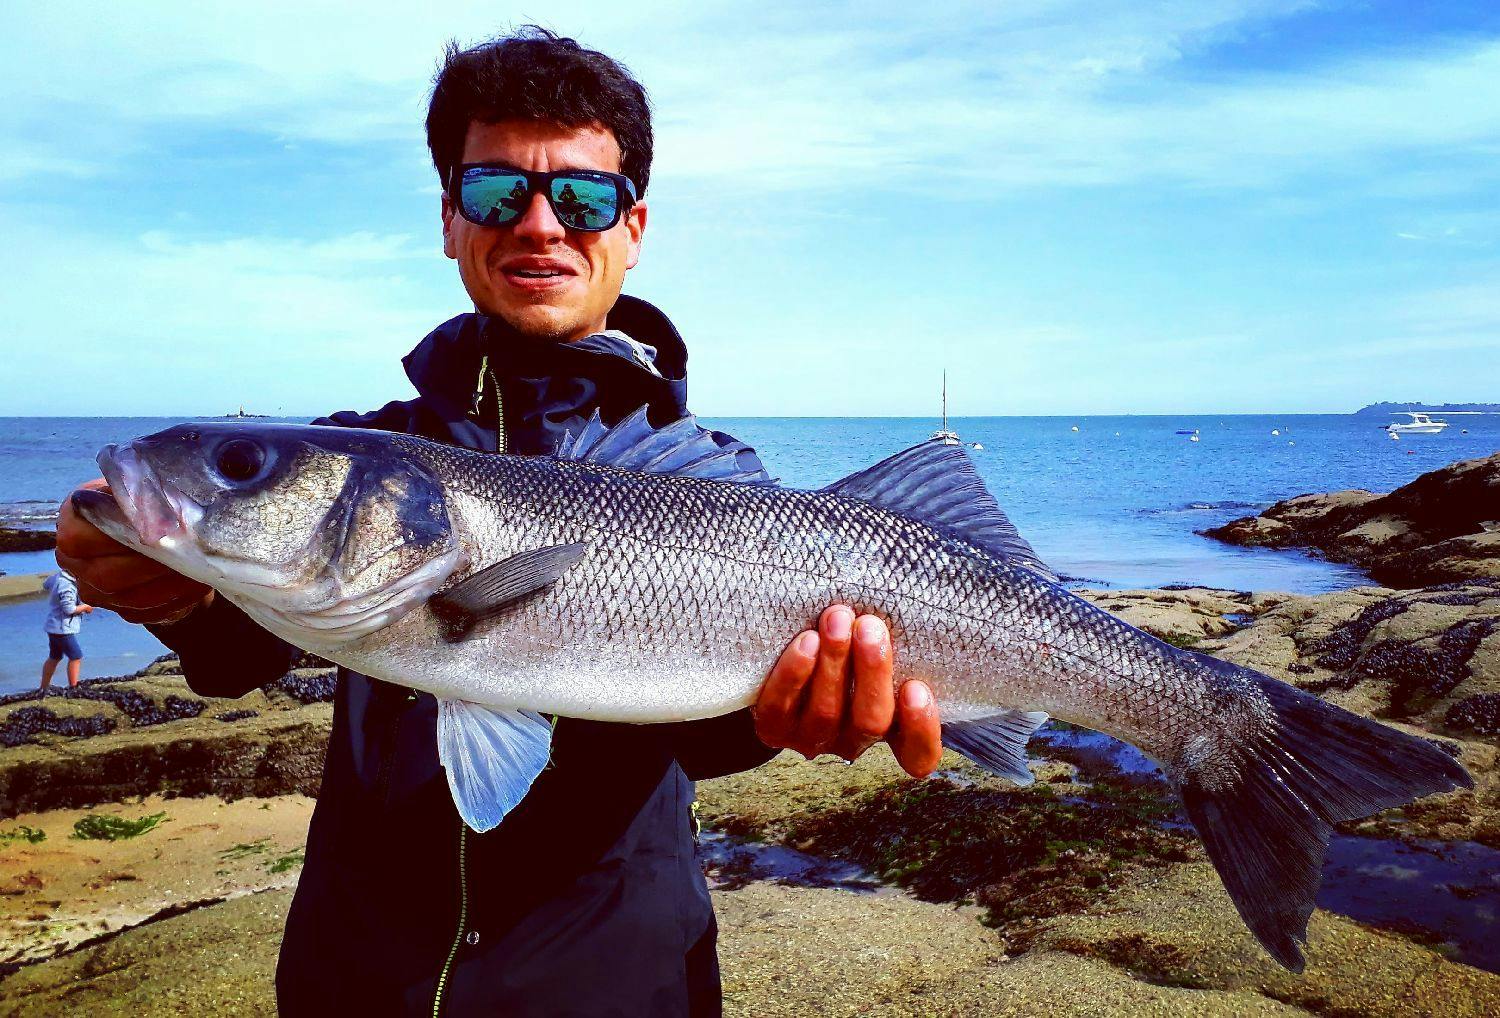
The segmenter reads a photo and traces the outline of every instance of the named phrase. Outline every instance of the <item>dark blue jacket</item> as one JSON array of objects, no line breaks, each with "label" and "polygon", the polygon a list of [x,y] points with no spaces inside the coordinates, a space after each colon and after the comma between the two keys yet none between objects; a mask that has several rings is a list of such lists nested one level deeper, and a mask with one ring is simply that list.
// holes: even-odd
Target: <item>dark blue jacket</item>
[{"label": "dark blue jacket", "polygon": [[[748,711],[695,723],[633,726],[561,718],[555,730],[553,760],[517,809],[487,835],[466,830],[454,809],[436,751],[434,698],[341,669],[322,787],[311,823],[304,870],[289,915],[277,973],[278,1002],[284,1015],[320,1014],[662,1016],[719,1013],[719,989],[712,910],[694,851],[690,811],[695,779],[746,770],[775,755],[755,738]],[[686,349],[671,322],[645,301],[621,296],[607,324],[657,349],[660,378],[624,357],[525,338],[494,319],[462,314],[427,336],[403,362],[419,396],[364,415],[342,412],[318,423],[403,432],[474,449],[549,454],[569,425],[580,426],[596,408],[610,424],[644,404],[658,426],[685,416]],[[180,655],[188,683],[201,695],[237,697],[286,673],[295,652],[221,597],[180,624],[152,629]],[[758,465],[753,449],[715,432],[720,445],[737,448],[748,466]]]}]

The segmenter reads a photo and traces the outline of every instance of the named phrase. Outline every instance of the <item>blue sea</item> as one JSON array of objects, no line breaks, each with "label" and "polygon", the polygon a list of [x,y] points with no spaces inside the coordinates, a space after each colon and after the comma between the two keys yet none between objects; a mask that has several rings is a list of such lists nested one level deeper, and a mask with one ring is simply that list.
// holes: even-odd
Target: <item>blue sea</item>
[{"label": "blue sea", "polygon": [[[1080,585],[1128,587],[1189,583],[1236,589],[1317,593],[1364,583],[1359,572],[1294,552],[1236,549],[1194,533],[1298,494],[1354,488],[1385,492],[1439,466],[1500,451],[1500,415],[1449,415],[1446,433],[1391,441],[1377,419],[1345,415],[1179,416],[950,418],[950,426],[966,442],[982,445],[970,453],[982,477],[1020,530],[1055,569]],[[0,525],[52,527],[57,504],[75,484],[98,475],[92,458],[99,447],[164,428],[183,418],[0,418]],[[929,419],[868,418],[704,418],[704,423],[754,444],[772,473],[791,486],[818,487],[927,438],[939,423]],[[164,651],[150,635],[104,611],[84,620],[85,676],[128,673]],[[43,657],[42,601],[0,604],[0,693],[32,685]],[[19,574],[54,569],[51,553],[0,554],[0,572]],[[1197,430],[1199,442],[1177,432]]]}]

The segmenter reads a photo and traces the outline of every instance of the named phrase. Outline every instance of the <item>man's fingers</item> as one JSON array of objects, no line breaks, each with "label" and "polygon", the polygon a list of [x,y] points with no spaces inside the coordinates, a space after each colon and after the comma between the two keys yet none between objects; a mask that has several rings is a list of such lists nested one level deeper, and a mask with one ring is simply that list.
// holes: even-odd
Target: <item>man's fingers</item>
[{"label": "man's fingers", "polygon": [[820,644],[816,663],[801,712],[796,738],[791,747],[810,759],[826,751],[838,735],[849,687],[848,665],[854,618],[854,612],[846,606],[836,605],[824,611],[819,623]]},{"label": "man's fingers", "polygon": [[123,620],[136,624],[158,624],[175,622],[184,618],[199,606],[202,601],[201,597],[180,599],[148,609],[137,610],[133,609],[113,609]]},{"label": "man's fingers", "polygon": [[832,751],[851,762],[873,745],[886,737],[894,720],[895,694],[893,682],[893,659],[889,631],[882,619],[872,615],[864,615],[855,620],[851,653],[853,678],[849,707],[839,736]]},{"label": "man's fingers", "polygon": [[123,615],[125,610],[141,610],[148,611],[178,604],[182,602],[201,600],[209,588],[170,572],[167,576],[133,586],[123,591],[107,591],[97,590],[79,581],[79,595],[85,602],[107,608]]},{"label": "man's fingers", "polygon": [[[70,497],[63,500],[59,508],[59,519],[57,529],[57,546],[59,554],[67,554],[77,559],[90,558],[102,555],[119,554],[126,547],[109,537],[75,511]],[[108,486],[103,478],[98,478],[79,487],[86,489],[108,491]]]},{"label": "man's fingers", "polygon": [[768,746],[782,749],[791,745],[796,733],[799,710],[804,688],[812,675],[818,654],[819,636],[815,631],[805,631],[790,642],[771,671],[762,687],[753,709],[758,737]]},{"label": "man's fingers", "polygon": [[59,551],[56,556],[58,564],[79,579],[80,585],[108,593],[123,592],[140,585],[167,576],[176,576],[185,583],[190,582],[164,565],[122,547],[119,554],[80,558]]},{"label": "man's fingers", "polygon": [[919,680],[910,680],[901,687],[898,698],[896,730],[889,739],[895,757],[907,773],[918,778],[925,777],[936,768],[942,753],[941,728],[937,707],[928,686]]}]

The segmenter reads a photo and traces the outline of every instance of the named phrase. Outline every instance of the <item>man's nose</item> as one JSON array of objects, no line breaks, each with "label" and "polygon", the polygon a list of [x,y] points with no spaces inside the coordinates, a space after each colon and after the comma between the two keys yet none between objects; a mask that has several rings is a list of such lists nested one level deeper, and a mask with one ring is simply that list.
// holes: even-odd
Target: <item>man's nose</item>
[{"label": "man's nose", "polygon": [[531,196],[530,201],[523,216],[515,222],[513,229],[518,237],[541,244],[549,243],[555,240],[560,240],[566,236],[566,230],[558,220],[544,194],[540,190]]}]

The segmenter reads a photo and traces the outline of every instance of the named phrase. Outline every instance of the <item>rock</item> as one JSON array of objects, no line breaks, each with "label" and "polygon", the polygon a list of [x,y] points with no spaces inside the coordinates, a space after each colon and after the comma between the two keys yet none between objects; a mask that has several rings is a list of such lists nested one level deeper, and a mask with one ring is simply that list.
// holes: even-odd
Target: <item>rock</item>
[{"label": "rock", "polygon": [[56,546],[56,534],[50,531],[0,527],[0,552],[26,552],[50,550]]},{"label": "rock", "polygon": [[1448,727],[1461,731],[1469,731],[1482,736],[1500,735],[1500,693],[1488,693],[1464,699],[1453,705],[1444,716],[1444,722]]},{"label": "rock", "polygon": [[[269,796],[293,793],[317,795],[333,709],[314,694],[332,690],[328,673],[293,673],[280,682],[235,700],[197,697],[176,670],[175,658],[167,655],[132,677],[84,681],[76,692],[55,694],[39,702],[31,692],[0,698],[0,741],[11,745],[0,750],[0,818],[49,809],[87,806],[158,793],[174,795]],[[230,724],[217,719],[225,714],[237,718]]]},{"label": "rock", "polygon": [[1298,496],[1275,504],[1259,516],[1242,518],[1201,533],[1237,545],[1313,549],[1331,560],[1357,565],[1380,583],[1393,587],[1414,588],[1473,578],[1500,578],[1500,531],[1494,527],[1500,516],[1500,457],[1500,452],[1485,458],[1461,462],[1428,473],[1386,495],[1352,491]]}]

